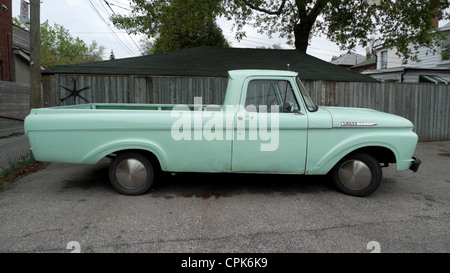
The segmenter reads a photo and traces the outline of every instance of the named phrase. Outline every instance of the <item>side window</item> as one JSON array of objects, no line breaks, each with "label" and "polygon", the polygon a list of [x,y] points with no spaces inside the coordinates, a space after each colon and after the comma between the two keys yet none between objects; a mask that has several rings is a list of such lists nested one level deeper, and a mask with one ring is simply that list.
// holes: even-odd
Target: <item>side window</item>
[{"label": "side window", "polygon": [[446,41],[445,39],[444,44],[442,50],[442,61],[445,61],[450,60],[450,35],[449,33],[446,37]]},{"label": "side window", "polygon": [[245,107],[248,112],[270,112],[273,106],[277,106],[278,112],[297,112],[300,110],[291,85],[289,81],[283,80],[251,80],[248,85]]},{"label": "side window", "polygon": [[297,102],[295,98],[294,92],[291,85],[288,81],[279,81],[278,83],[280,92],[281,94],[283,109],[282,107],[283,112],[299,112],[299,107]]}]

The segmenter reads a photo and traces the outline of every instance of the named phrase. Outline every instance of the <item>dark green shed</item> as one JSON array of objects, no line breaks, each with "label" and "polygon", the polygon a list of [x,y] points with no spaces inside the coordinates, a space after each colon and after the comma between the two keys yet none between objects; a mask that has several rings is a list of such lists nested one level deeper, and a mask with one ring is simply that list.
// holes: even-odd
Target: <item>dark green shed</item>
[{"label": "dark green shed", "polygon": [[82,74],[105,75],[135,75],[158,76],[181,76],[204,77],[227,77],[227,70],[242,69],[266,69],[289,70],[298,72],[301,79],[308,80],[342,81],[351,82],[377,82],[374,78],[332,64],[296,50],[259,49],[239,48],[200,47],[191,49],[182,50],[166,53],[145,56],[88,63],[56,66],[46,69],[42,74]]}]

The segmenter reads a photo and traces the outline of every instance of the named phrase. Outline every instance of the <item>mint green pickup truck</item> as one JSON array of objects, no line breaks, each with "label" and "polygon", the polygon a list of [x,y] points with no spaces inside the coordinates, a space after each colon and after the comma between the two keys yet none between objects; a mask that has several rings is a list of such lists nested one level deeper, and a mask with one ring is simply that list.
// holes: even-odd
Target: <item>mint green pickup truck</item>
[{"label": "mint green pickup truck", "polygon": [[418,139],[411,122],[401,117],[368,109],[317,106],[313,103],[295,72],[270,70],[231,70],[229,74],[227,90],[223,105],[203,105],[200,97],[194,98],[194,104],[186,105],[151,104],[88,104],[37,109],[32,109],[25,121],[25,132],[29,140],[32,154],[37,161],[94,164],[106,156],[112,158],[109,173],[111,184],[119,193],[133,195],[142,194],[150,189],[159,171],[170,172],[258,173],[312,175],[329,175],[339,191],[354,196],[367,196],[378,188],[382,179],[382,167],[395,162],[397,170],[417,170],[421,161],[413,157]]}]

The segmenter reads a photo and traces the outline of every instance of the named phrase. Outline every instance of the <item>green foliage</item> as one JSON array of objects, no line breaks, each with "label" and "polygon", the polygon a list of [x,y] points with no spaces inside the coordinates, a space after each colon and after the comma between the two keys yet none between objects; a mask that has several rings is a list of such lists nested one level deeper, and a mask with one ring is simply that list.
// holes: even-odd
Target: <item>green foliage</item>
[{"label": "green foliage", "polygon": [[132,9],[131,16],[115,15],[111,17],[112,22],[120,29],[124,29],[134,34],[141,33],[146,34],[148,38],[155,38],[153,42],[144,41],[144,49],[147,54],[152,54],[202,46],[213,46],[228,47],[228,44],[215,20],[219,9],[219,1],[215,0],[207,1],[188,1],[184,0],[160,1],[131,0],[132,4]]},{"label": "green foliage", "polygon": [[[10,165],[10,167],[0,172],[0,179],[4,178],[7,175],[29,164],[35,161],[25,156],[22,156],[18,161]],[[2,186],[1,184],[0,187]]]},{"label": "green foliage", "polygon": [[357,45],[366,46],[370,37],[379,37],[379,42],[388,47],[397,47],[400,55],[403,59],[416,58],[415,49],[420,46],[431,48],[442,42],[442,34],[432,27],[432,20],[436,15],[443,19],[449,19],[449,13],[444,11],[449,7],[448,1],[434,0],[381,0],[377,1],[359,0],[243,0],[224,0],[221,5],[223,14],[230,20],[234,20],[234,27],[237,31],[236,38],[241,38],[246,35],[242,30],[245,25],[250,24],[262,33],[266,33],[270,36],[277,34],[286,39],[299,50],[306,51],[309,41],[313,36],[324,35],[330,40],[337,43],[342,50],[353,50]]},{"label": "green foliage", "polygon": [[[101,61],[104,53],[105,47],[100,45],[95,41],[88,45],[78,37],[72,37],[67,29],[60,25],[56,24],[51,26],[48,21],[48,20],[41,24],[40,39],[41,37],[41,64],[45,67],[50,67],[56,65],[80,63],[97,61]],[[13,18],[13,23],[28,30],[29,29],[28,25],[21,23],[17,18]]]}]

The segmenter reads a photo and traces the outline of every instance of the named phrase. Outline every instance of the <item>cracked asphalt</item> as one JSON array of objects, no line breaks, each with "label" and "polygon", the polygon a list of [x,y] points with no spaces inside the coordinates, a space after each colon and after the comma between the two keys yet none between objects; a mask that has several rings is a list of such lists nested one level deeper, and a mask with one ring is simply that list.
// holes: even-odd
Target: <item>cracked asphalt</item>
[{"label": "cracked asphalt", "polygon": [[395,164],[383,169],[384,180],[377,192],[366,198],[351,197],[336,191],[325,177],[313,177],[282,175],[181,174],[164,177],[156,187],[147,194],[140,196],[126,196],[116,193],[109,184],[108,177],[109,160],[103,160],[95,165],[77,165],[53,163],[40,171],[29,175],[0,190],[0,252],[30,252],[61,253],[74,251],[87,252],[148,252],[171,253],[211,252],[254,253],[280,252],[284,253],[323,252],[367,253],[373,250],[382,252],[450,252],[450,142],[419,143],[416,154],[423,162],[418,172],[396,171]]}]

